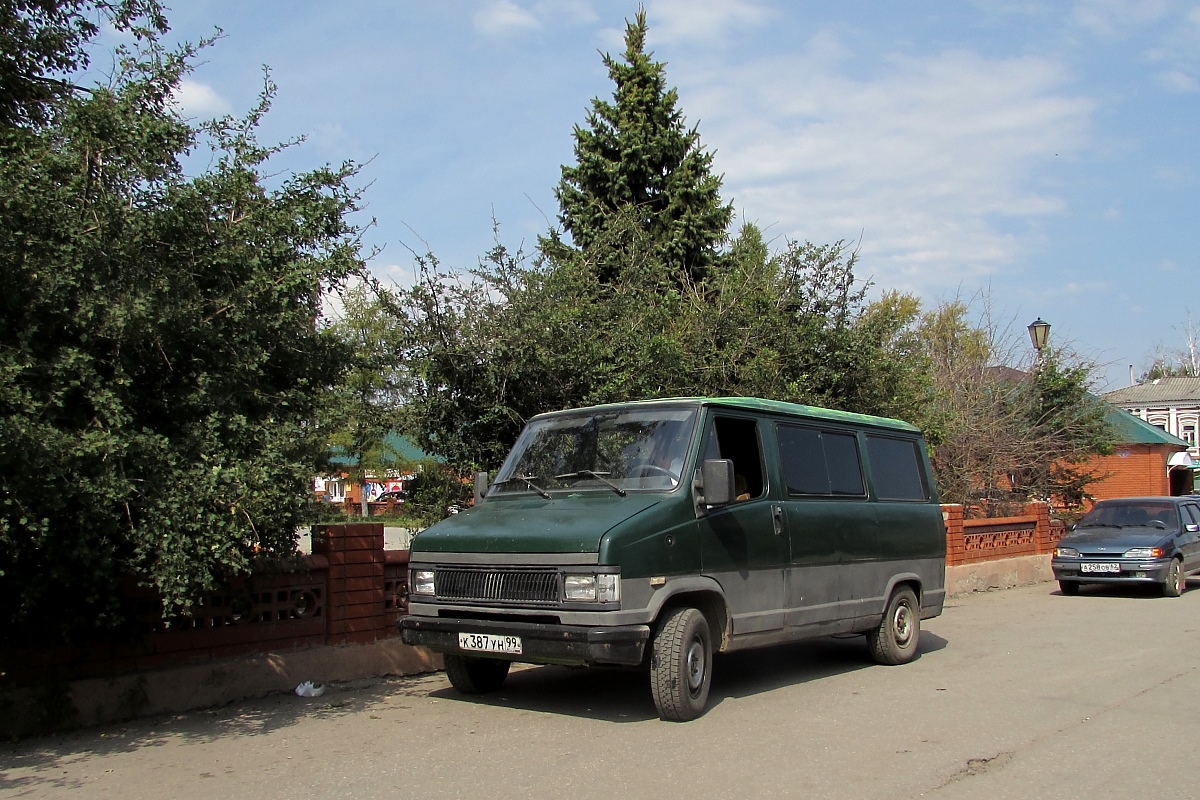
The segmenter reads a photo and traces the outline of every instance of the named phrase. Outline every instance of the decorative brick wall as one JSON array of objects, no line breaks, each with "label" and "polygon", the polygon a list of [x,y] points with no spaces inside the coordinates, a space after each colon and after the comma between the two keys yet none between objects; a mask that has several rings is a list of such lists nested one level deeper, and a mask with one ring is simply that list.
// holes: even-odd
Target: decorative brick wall
[{"label": "decorative brick wall", "polygon": [[147,633],[135,642],[108,642],[81,647],[0,653],[0,685],[109,676],[170,665],[205,661],[232,656],[318,646],[365,643],[397,635],[396,620],[407,608],[407,551],[385,551],[382,524],[319,525],[313,529],[313,554],[291,563],[264,564],[252,574],[232,582],[228,590],[198,597],[193,614],[165,628],[158,617],[160,605],[155,595],[142,591],[137,599]]},{"label": "decorative brick wall", "polygon": [[1023,515],[1012,517],[964,520],[962,505],[942,505],[947,537],[946,566],[956,566],[987,561],[1051,553],[1065,531],[1061,524],[1051,524],[1048,505],[1044,503],[1031,503],[1026,505]]}]

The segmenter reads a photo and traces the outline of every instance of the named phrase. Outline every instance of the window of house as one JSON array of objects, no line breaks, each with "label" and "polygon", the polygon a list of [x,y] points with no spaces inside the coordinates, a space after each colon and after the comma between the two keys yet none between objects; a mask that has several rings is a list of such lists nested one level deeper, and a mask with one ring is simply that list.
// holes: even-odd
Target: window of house
[{"label": "window of house", "polygon": [[884,500],[924,501],[929,499],[930,494],[915,441],[867,435],[867,449],[875,491],[878,498]]},{"label": "window of house", "polygon": [[1196,437],[1197,429],[1195,424],[1187,424],[1182,427],[1182,434],[1181,438],[1190,446],[1196,446]]}]

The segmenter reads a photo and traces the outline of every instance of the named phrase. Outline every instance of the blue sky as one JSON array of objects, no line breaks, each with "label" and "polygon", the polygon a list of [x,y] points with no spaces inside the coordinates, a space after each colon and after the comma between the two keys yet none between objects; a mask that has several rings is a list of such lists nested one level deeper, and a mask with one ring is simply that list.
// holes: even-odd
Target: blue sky
[{"label": "blue sky", "polygon": [[[987,290],[995,318],[1011,325],[1016,348],[1025,347],[1024,326],[1038,316],[1053,324],[1052,338],[1102,363],[1100,389],[1128,385],[1129,364],[1142,371],[1156,347],[1180,348],[1189,314],[1200,318],[1200,228],[1197,224],[1200,174],[1200,4],[1166,0],[823,2],[647,0],[651,47],[679,91],[681,108],[724,175],[723,197],[771,238],[860,242],[860,274],[882,288],[914,292],[928,303]],[[307,0],[179,0],[169,14],[175,37],[194,41],[219,26],[225,33],[181,91],[180,104],[193,117],[244,111],[254,103],[267,64],[280,90],[262,135],[269,141],[305,133],[309,140],[280,159],[280,167],[303,169],[348,158],[363,161],[371,243],[384,249],[371,265],[378,274],[409,281],[414,250],[431,249],[447,266],[470,268],[493,242],[493,215],[507,246],[532,245],[558,213],[552,192],[591,98],[613,90],[597,51],[620,52],[624,22],[639,6],[628,0],[507,0],[311,2]]]}]

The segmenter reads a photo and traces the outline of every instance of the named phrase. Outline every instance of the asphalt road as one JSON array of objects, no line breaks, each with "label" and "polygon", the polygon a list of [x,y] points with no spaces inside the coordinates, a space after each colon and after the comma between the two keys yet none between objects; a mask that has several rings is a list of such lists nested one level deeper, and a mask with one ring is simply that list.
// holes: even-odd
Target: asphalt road
[{"label": "asphalt road", "polygon": [[641,672],[533,667],[514,672],[502,692],[483,701],[458,695],[440,674],[333,688],[320,699],[274,696],[246,704],[0,746],[0,796],[8,798],[351,798],[622,798],[697,797],[897,798],[1197,797],[1190,767],[1200,746],[1200,582],[1178,600],[1148,592],[1088,589],[1068,599],[1051,584],[953,598],[942,617],[925,622],[921,657],[909,666],[872,666],[862,639],[831,639],[717,658],[709,712],[692,723],[659,722],[645,677]]}]

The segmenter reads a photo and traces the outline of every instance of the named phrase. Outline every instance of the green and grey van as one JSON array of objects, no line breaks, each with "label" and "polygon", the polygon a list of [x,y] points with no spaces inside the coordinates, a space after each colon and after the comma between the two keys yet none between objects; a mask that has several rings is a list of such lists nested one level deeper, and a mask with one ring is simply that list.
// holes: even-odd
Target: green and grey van
[{"label": "green and grey van", "polygon": [[410,549],[409,612],[399,623],[404,642],[441,652],[451,685],[467,694],[494,691],[502,685],[512,662],[576,665],[643,665],[649,669],[653,698],[662,719],[687,720],[703,714],[709,692],[713,654],[834,634],[865,634],[870,653],[879,664],[901,664],[917,656],[921,620],[940,614],[944,598],[945,533],[923,438],[917,427],[895,420],[752,398],[681,398],[608,405],[543,414],[531,419],[493,481],[477,474],[475,506],[416,535]]}]

